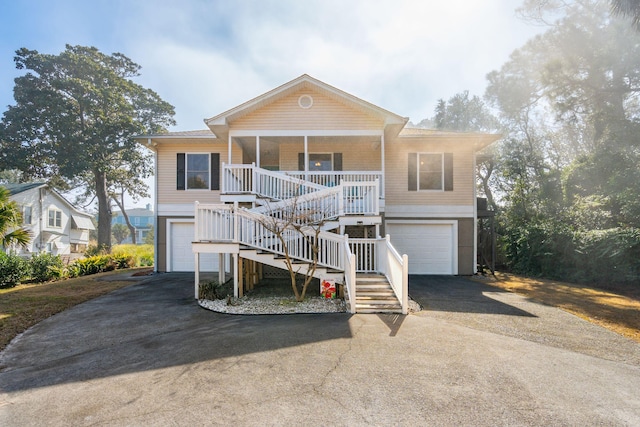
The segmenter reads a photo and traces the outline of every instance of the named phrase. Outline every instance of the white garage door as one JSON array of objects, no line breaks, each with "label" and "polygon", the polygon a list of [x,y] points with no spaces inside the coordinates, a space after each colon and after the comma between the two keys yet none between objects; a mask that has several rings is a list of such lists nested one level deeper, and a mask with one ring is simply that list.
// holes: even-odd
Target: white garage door
[{"label": "white garage door", "polygon": [[391,242],[400,254],[407,254],[409,261],[409,274],[456,274],[454,267],[457,263],[454,244],[454,224],[448,223],[422,224],[414,223],[388,223],[386,229],[391,238]]},{"label": "white garage door", "polygon": [[[176,272],[191,272],[195,271],[195,255],[192,251],[191,243],[194,237],[194,224],[189,222],[174,222],[170,224],[170,240],[169,244],[170,248],[168,263],[168,270]],[[205,272],[218,271],[218,254],[204,253],[200,253],[200,271]]]}]

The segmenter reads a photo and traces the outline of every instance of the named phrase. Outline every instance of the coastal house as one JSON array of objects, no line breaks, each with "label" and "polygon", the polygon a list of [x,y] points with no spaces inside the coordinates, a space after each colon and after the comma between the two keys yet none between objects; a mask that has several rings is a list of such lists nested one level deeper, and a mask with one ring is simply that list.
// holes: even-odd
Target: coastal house
[{"label": "coastal house", "polygon": [[19,205],[22,213],[23,225],[31,234],[31,242],[25,247],[16,246],[10,249],[22,256],[30,256],[37,253],[44,252],[69,258],[76,254],[83,254],[89,243],[89,231],[95,229],[91,215],[77,209],[60,194],[45,183],[36,182],[34,183],[4,184],[10,193],[10,198]]},{"label": "coastal house", "polygon": [[[407,274],[470,275],[476,273],[476,153],[500,137],[492,134],[447,132],[407,127],[408,119],[352,95],[307,75],[302,76],[229,110],[205,120],[206,129],[202,130],[139,136],[138,141],[154,152],[156,163],[156,271],[194,271],[197,284],[200,271],[234,272],[236,293],[242,293],[242,270],[260,265],[283,268],[282,252],[265,226],[265,218],[277,216],[293,203],[308,211],[322,212],[322,233],[313,239],[319,249],[317,277],[329,277],[342,285],[351,311],[406,311]],[[311,256],[304,238],[289,237],[289,243],[298,263],[310,262]],[[374,298],[383,293],[381,281],[388,288],[389,298]]]}]

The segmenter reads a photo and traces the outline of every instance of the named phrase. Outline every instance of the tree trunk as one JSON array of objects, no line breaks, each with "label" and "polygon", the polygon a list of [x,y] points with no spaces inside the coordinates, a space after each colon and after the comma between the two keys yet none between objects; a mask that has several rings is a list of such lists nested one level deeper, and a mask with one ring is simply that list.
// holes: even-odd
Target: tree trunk
[{"label": "tree trunk", "polygon": [[124,190],[120,195],[121,199],[119,201],[117,197],[113,197],[113,199],[120,209],[122,213],[123,217],[128,228],[132,239],[132,244],[137,244],[136,237],[136,229],[131,223],[127,213],[126,212],[124,204]]},{"label": "tree trunk", "polygon": [[107,183],[106,174],[104,171],[94,170],[95,185],[98,202],[98,247],[109,253],[111,250],[111,227],[112,215],[110,201],[107,191]]}]

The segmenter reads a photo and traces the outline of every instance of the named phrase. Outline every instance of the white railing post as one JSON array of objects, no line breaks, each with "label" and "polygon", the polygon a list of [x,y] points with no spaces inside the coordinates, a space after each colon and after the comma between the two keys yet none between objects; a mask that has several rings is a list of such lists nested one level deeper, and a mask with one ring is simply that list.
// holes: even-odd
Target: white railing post
[{"label": "white railing post", "polygon": [[227,174],[226,163],[224,162],[222,162],[222,166],[221,183],[220,189],[221,187],[221,194],[225,194],[227,190],[226,185],[226,172]]},{"label": "white railing post", "polygon": [[194,242],[199,241],[199,228],[200,224],[199,213],[199,202],[195,200],[194,205]]},{"label": "white railing post", "polygon": [[341,180],[339,186],[338,208],[339,217],[340,216],[344,216],[345,214],[344,205],[344,201],[345,195],[344,193],[345,189],[344,182],[345,181]]},{"label": "white railing post", "polygon": [[255,162],[251,162],[251,193],[254,194],[258,194],[258,192],[260,188],[258,184],[257,175],[257,171],[255,166]]},{"label": "white railing post", "polygon": [[405,254],[403,254],[402,259],[402,268],[403,266],[402,273],[402,314],[408,314],[408,256]]}]

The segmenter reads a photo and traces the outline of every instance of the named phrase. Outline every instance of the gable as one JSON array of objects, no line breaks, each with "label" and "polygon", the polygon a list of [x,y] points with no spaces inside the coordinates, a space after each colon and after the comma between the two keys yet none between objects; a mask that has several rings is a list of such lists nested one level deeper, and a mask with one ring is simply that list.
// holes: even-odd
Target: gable
[{"label": "gable", "polygon": [[317,91],[308,88],[296,91],[287,95],[236,120],[229,123],[231,130],[254,130],[267,129],[290,130],[328,129],[343,130],[353,129],[380,130],[384,128],[384,120],[379,116],[375,116],[365,111],[347,105]]}]

